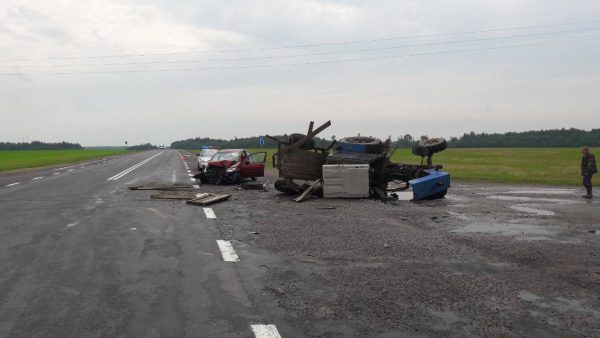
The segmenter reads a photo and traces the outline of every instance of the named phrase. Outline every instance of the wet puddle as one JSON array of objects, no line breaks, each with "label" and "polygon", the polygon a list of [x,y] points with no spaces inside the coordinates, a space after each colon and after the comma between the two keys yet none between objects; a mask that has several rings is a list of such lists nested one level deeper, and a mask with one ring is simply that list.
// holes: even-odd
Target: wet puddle
[{"label": "wet puddle", "polygon": [[541,188],[537,189],[514,189],[503,193],[512,194],[535,194],[556,195],[567,195],[577,193],[577,190],[573,189],[544,189]]},{"label": "wet puddle", "polygon": [[509,207],[515,210],[532,214],[538,216],[555,216],[555,212],[541,209],[533,208],[521,205],[513,205]]},{"label": "wet puddle", "polygon": [[514,236],[520,235],[522,239],[537,240],[549,239],[542,235],[549,235],[552,233],[547,226],[523,224],[501,223],[471,223],[459,229],[452,230],[453,233],[481,233],[496,234]]},{"label": "wet puddle", "polygon": [[499,200],[510,201],[538,202],[558,203],[561,204],[578,204],[582,202],[571,200],[565,199],[543,198],[539,198],[519,196],[509,196],[495,195],[487,196],[487,198]]}]

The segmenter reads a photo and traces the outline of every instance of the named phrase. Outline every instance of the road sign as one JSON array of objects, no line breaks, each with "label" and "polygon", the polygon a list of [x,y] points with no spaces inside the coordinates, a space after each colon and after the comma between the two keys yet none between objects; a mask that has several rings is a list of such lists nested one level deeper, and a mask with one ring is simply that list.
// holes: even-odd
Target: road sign
[{"label": "road sign", "polygon": [[259,139],[259,144],[262,145],[260,146],[265,145],[265,138],[261,137]]}]

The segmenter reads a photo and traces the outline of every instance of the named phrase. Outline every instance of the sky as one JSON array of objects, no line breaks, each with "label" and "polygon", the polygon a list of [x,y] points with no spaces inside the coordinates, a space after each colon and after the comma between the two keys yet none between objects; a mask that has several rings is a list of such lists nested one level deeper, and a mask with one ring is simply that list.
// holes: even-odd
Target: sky
[{"label": "sky", "polygon": [[319,136],[339,138],[359,134],[394,138],[405,134],[449,137],[471,132],[501,132],[574,127],[585,129],[600,128],[600,1],[529,0],[411,0],[399,1],[233,0],[229,1],[105,0],[1,0],[0,11],[0,141],[67,141],[89,146],[151,143],[160,144],[195,137],[229,138],[305,131],[311,119],[318,125],[331,119],[332,125]]}]

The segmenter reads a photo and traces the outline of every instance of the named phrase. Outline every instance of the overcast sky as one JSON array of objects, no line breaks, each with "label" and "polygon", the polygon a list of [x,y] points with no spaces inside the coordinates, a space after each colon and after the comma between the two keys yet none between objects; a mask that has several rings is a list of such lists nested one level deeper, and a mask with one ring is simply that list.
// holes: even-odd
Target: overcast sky
[{"label": "overcast sky", "polygon": [[312,0],[169,1],[83,0],[40,1],[1,0],[0,13],[0,141],[36,140],[78,142],[87,146],[149,143],[160,144],[198,136],[227,138],[304,131],[311,119],[319,124],[332,119],[332,125],[322,136],[372,135],[382,137],[403,135],[458,136],[466,132],[498,132],[569,127],[588,129],[600,127],[600,2],[596,0],[495,0],[316,1]]}]

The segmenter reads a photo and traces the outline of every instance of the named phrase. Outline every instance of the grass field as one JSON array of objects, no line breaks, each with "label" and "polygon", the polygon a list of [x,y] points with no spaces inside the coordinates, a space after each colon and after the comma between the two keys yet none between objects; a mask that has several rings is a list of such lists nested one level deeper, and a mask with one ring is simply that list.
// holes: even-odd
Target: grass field
[{"label": "grass field", "polygon": [[[490,149],[448,149],[434,156],[434,164],[444,164],[444,170],[449,172],[454,180],[461,181],[475,181],[501,183],[518,183],[556,185],[581,185],[580,166],[581,156],[579,148],[492,148]],[[420,163],[420,157],[415,156],[407,149],[397,149],[391,160],[398,163]],[[269,154],[267,166],[271,167],[271,156],[275,149],[263,149]],[[594,185],[600,185],[600,175],[594,175]],[[592,151],[600,155],[600,149],[592,149]],[[251,149],[252,153],[261,149]]]},{"label": "grass field", "polygon": [[22,151],[0,151],[0,171],[14,170],[27,168],[31,168],[54,165],[74,163],[78,162],[111,155],[122,154],[125,152],[121,150],[24,150]]}]

